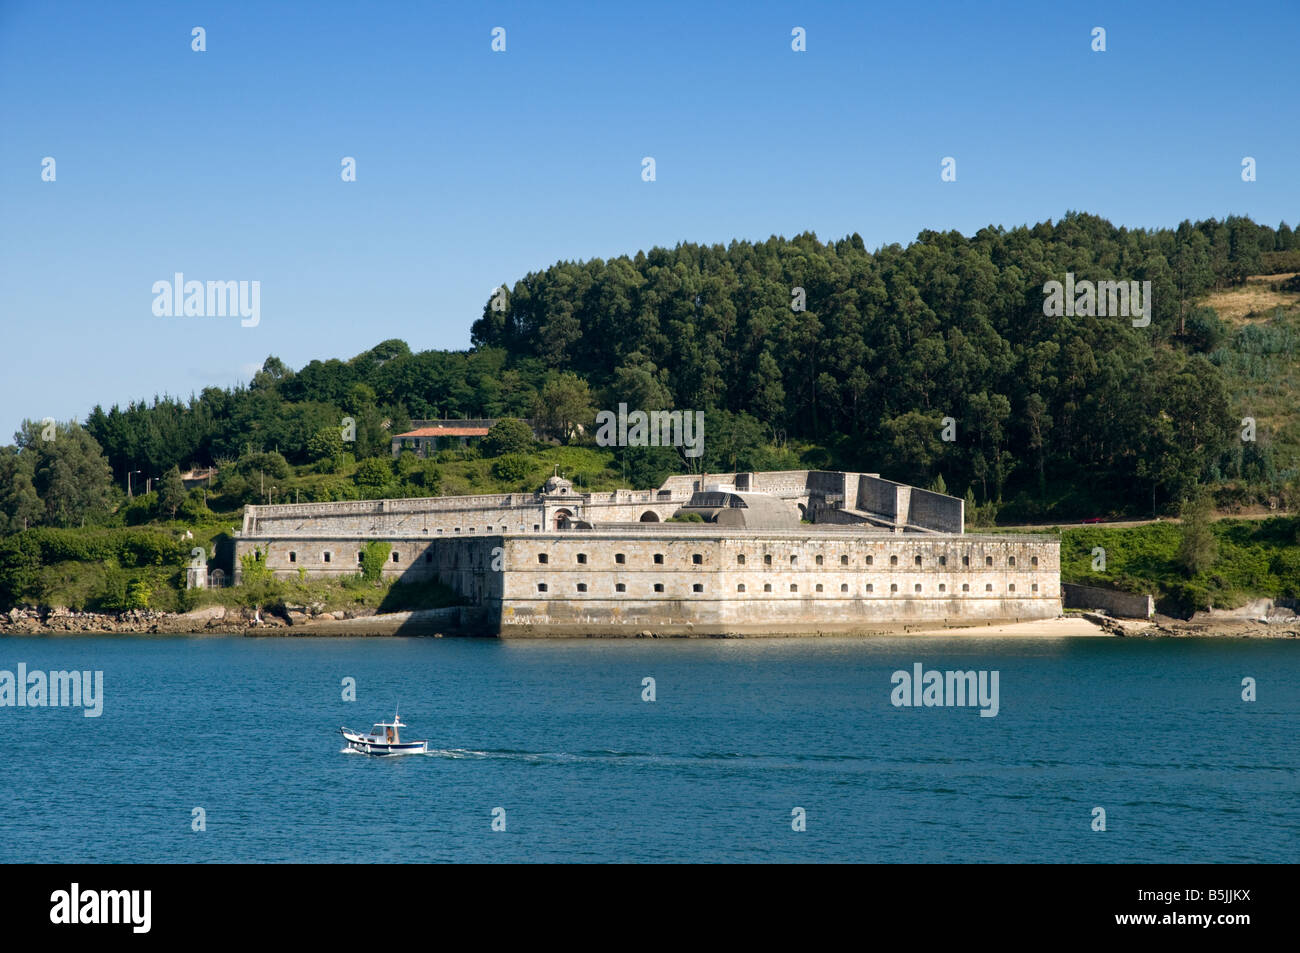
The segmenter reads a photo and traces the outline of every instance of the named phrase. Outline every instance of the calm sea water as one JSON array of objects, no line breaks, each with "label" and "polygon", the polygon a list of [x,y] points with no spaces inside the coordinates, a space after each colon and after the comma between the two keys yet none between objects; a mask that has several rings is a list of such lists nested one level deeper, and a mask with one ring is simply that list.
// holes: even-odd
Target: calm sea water
[{"label": "calm sea water", "polygon": [[[56,636],[0,638],[0,670],[102,669],[105,681],[104,715],[86,719],[78,709],[0,708],[7,746],[0,764],[0,862],[479,861],[1294,862],[1300,854],[1300,643],[1283,641],[923,638],[832,640],[503,642],[490,640]],[[975,708],[897,708],[890,704],[891,674],[918,661],[930,668],[999,671],[1000,714],[982,719]],[[399,702],[408,738],[429,740],[436,754],[382,759],[343,753],[338,726],[361,727],[391,715]],[[1258,701],[1241,700],[1241,681],[1256,678]],[[343,678],[356,679],[357,701],[342,701]],[[1097,806],[1106,809],[1107,831],[1090,829]],[[206,831],[191,831],[194,807],[206,811]],[[645,677],[654,677],[657,701],[642,701]],[[504,808],[506,831],[492,831],[493,809]],[[796,806],[806,811],[806,831],[791,829]]]}]

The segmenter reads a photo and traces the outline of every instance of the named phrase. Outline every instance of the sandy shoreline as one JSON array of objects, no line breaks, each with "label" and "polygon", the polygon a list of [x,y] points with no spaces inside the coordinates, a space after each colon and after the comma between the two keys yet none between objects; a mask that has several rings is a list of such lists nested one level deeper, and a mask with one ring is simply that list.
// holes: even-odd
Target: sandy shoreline
[{"label": "sandy shoreline", "polygon": [[1017,637],[1044,638],[1085,636],[1114,637],[1116,633],[1109,631],[1102,626],[1082,616],[1063,616],[1056,619],[986,625],[954,626],[919,629],[906,634],[951,636],[956,635],[969,635],[975,637]]}]

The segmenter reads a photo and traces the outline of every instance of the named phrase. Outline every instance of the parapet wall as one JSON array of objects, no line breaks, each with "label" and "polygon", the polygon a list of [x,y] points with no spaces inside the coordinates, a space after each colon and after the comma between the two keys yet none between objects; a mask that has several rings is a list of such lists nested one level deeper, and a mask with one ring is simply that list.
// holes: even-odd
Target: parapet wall
[{"label": "parapet wall", "polygon": [[1152,594],[1139,595],[1101,588],[1070,584],[1062,584],[1064,604],[1065,608],[1091,609],[1104,610],[1107,614],[1120,618],[1131,618],[1150,619],[1154,614],[1154,600]]},{"label": "parapet wall", "polygon": [[[659,489],[635,491],[491,494],[467,496],[246,506],[242,537],[268,537],[294,535],[383,536],[536,533],[559,529],[566,520],[606,523],[668,520],[690,498],[702,477],[678,474],[667,479]],[[963,501],[884,480],[872,474],[799,470],[706,475],[704,483],[742,484],[751,492],[767,494],[799,507],[810,521],[821,522],[862,522],[869,519],[879,524],[894,524],[895,531],[962,532]]]},{"label": "parapet wall", "polygon": [[917,488],[913,486],[910,490],[909,509],[909,522],[943,533],[962,533],[964,528],[964,500]]}]

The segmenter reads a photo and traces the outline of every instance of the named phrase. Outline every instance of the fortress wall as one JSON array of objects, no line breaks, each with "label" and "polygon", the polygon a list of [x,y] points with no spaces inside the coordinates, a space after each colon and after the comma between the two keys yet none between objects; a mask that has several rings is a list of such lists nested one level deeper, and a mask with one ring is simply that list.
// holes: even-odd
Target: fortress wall
[{"label": "fortress wall", "polygon": [[858,508],[892,518],[898,516],[898,503],[897,494],[898,484],[866,474],[859,474],[858,479]]},{"label": "fortress wall", "polygon": [[[382,536],[425,535],[430,536],[479,533],[540,532],[547,528],[542,505],[530,501],[528,505],[509,506],[477,504],[458,507],[417,508],[405,507],[382,510],[374,505],[379,502],[409,503],[413,501],[369,501],[369,511],[349,507],[338,512],[287,513],[246,515],[244,535],[251,538],[299,535]],[[345,505],[341,504],[311,504],[315,506]]]},{"label": "fortress wall", "polygon": [[[425,582],[437,579],[450,587],[474,606],[499,605],[503,584],[503,573],[493,570],[494,557],[500,566],[504,553],[501,536],[483,535],[457,538],[389,540],[391,551],[383,572],[384,578],[406,582]],[[311,578],[340,578],[357,574],[361,568],[359,557],[369,539],[344,539],[326,536],[297,536],[271,539],[241,539],[236,541],[236,567],[240,566],[239,557],[258,549],[276,577],[289,580],[298,578],[300,568]],[[243,572],[237,567],[236,582]]]},{"label": "fortress wall", "polygon": [[[795,634],[815,632],[882,631],[906,625],[1052,618],[1060,614],[1059,542],[1053,537],[879,535],[745,532],[689,534],[659,531],[621,536],[610,533],[556,533],[396,539],[384,576],[412,582],[437,578],[483,612],[488,632],[514,636],[633,635],[646,629],[667,634]],[[259,547],[277,577],[296,578],[300,567],[314,577],[356,574],[365,539],[297,536],[236,540],[237,556]]]},{"label": "fortress wall", "polygon": [[[793,471],[762,471],[754,473],[753,489],[758,492],[787,497],[799,497],[807,495],[811,471],[805,470]],[[711,476],[708,482],[714,482]]]},{"label": "fortress wall", "polygon": [[913,487],[910,491],[909,512],[909,523],[946,533],[962,533],[964,528],[964,500]]},{"label": "fortress wall", "polygon": [[880,537],[873,539],[754,534],[693,539],[674,536],[616,539],[558,535],[505,539],[506,567],[501,626],[502,635],[632,634],[639,629],[701,634],[797,634],[801,632],[878,630],[910,624],[1052,618],[1060,614],[1059,545],[1055,539],[983,537]]},{"label": "fortress wall", "polygon": [[629,504],[590,504],[578,507],[582,518],[594,523],[603,523],[620,522],[637,523],[646,512],[655,512],[661,522],[673,516],[689,497],[684,497],[679,499]]},{"label": "fortress wall", "polygon": [[[471,496],[246,506],[242,535],[253,538],[297,535],[384,536],[546,532],[555,529],[554,515],[561,506],[576,518],[596,523],[636,522],[649,512],[663,521],[671,517],[689,497],[699,477],[679,474],[665,481],[667,492],[622,490],[563,498],[553,495],[543,499],[533,494],[492,494]],[[791,502],[808,504],[810,497],[841,497],[847,510],[857,506],[893,518],[907,515],[907,488],[866,474],[799,470],[749,474],[756,489]],[[961,532],[960,501],[917,490],[914,522],[944,531]],[[815,516],[822,522],[839,522],[834,509],[818,508]],[[709,474],[708,482],[735,482],[736,474]]]}]

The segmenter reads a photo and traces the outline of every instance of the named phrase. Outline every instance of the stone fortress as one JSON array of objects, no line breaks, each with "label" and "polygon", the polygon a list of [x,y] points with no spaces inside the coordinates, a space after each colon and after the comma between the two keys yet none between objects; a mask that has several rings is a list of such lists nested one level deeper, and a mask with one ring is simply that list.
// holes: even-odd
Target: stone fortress
[{"label": "stone fortress", "polygon": [[[386,540],[393,547],[385,576],[406,581],[440,579],[464,600],[458,623],[464,632],[504,636],[783,635],[886,632],[926,626],[1048,619],[1060,615],[1059,542],[1055,537],[965,534],[963,500],[865,474],[824,470],[672,476],[657,490],[582,493],[556,475],[535,493],[248,506],[235,542],[236,585],[242,556],[255,552],[278,577],[339,576],[358,573],[361,550],[369,540]],[[665,522],[675,515],[697,513],[702,522]]]}]

